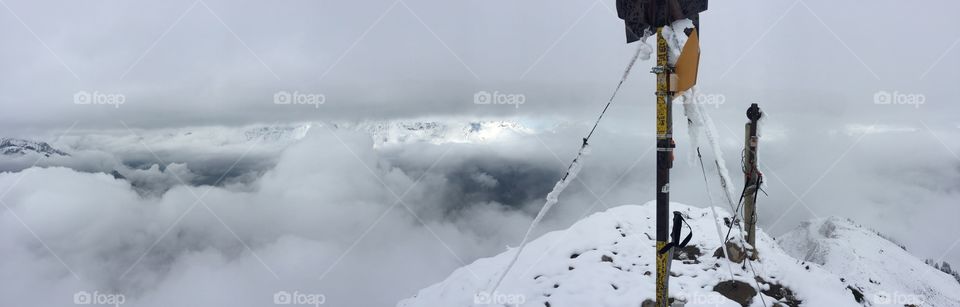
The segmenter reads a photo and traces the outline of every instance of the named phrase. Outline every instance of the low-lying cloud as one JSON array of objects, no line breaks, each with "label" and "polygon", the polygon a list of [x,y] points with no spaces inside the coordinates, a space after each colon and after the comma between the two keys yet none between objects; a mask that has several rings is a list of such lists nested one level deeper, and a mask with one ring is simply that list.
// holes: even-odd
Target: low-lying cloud
[{"label": "low-lying cloud", "polygon": [[[551,187],[577,149],[581,125],[570,125],[529,135],[471,143],[414,143],[375,149],[369,134],[322,126],[273,156],[246,180],[217,185],[193,184],[197,172],[187,163],[169,163],[131,171],[122,180],[106,173],[85,171],[81,165],[41,167],[0,174],[4,208],[0,217],[0,250],[6,257],[0,264],[0,294],[15,305],[73,306],[75,294],[124,294],[124,306],[260,306],[272,304],[275,295],[319,299],[332,306],[389,306],[474,260],[504,251],[505,245],[515,245]],[[773,235],[789,230],[802,220],[833,214],[851,218],[901,241],[919,257],[958,261],[946,248],[957,225],[949,220],[956,216],[955,201],[960,193],[960,163],[954,160],[934,136],[950,134],[941,131],[931,134],[925,129],[868,133],[826,129],[801,133],[777,122],[766,128],[761,157],[770,195],[760,197],[760,226]],[[640,203],[653,198],[653,136],[605,129],[598,133],[585,168],[537,233],[562,228],[592,212],[627,203]],[[704,206],[708,204],[700,167],[679,159],[674,169],[674,201]],[[723,127],[728,167],[735,171],[740,143]],[[720,200],[710,156],[705,156],[714,199]],[[678,158],[693,150],[683,140],[678,145]],[[162,147],[154,139],[139,146]],[[103,161],[124,160],[101,153]],[[188,157],[194,149],[175,153]],[[676,134],[686,135],[681,125]]]}]

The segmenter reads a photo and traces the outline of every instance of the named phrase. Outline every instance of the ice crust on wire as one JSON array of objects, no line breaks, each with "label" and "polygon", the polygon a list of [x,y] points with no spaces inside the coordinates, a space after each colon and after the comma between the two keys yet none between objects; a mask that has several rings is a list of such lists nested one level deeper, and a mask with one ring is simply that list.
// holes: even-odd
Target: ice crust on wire
[{"label": "ice crust on wire", "polygon": [[[721,181],[721,186],[727,203],[732,212],[736,212],[735,193],[731,178],[719,143],[719,134],[713,121],[702,103],[696,101],[698,89],[695,85],[689,90],[679,93],[674,99],[673,103],[682,105],[684,109],[684,114],[687,119],[688,127],[688,138],[691,143],[691,148],[701,148],[701,135],[705,136],[716,161],[716,165]],[[688,39],[686,30],[694,28],[693,22],[687,18],[673,22],[670,27],[664,27],[661,32],[668,45],[668,61],[670,65],[675,65]],[[723,240],[726,236],[721,231],[719,216],[711,202],[712,213],[717,225],[716,229],[719,239]],[[696,165],[698,156],[696,151],[692,150],[687,153],[688,165]],[[730,234],[735,241],[744,241],[735,232]],[[724,251],[729,254],[728,250]]]},{"label": "ice crust on wire", "polygon": [[[514,256],[502,273],[501,273],[493,287],[489,293],[494,293],[515,265],[523,250],[526,246],[534,229],[538,227],[540,222],[546,214],[559,200],[559,196],[574,178],[575,179],[582,168],[582,158],[589,153],[589,147],[586,143],[587,139],[585,138],[584,143],[564,177],[556,183],[552,191],[547,195],[545,204],[531,223],[521,242]],[[636,52],[629,62],[622,76],[609,101],[607,106],[612,103],[624,82],[628,77],[635,63],[641,58],[645,60],[649,59],[653,51],[652,47],[645,41],[651,36],[651,32],[645,32],[643,39],[640,40]],[[591,131],[587,138],[594,132]]]},{"label": "ice crust on wire", "polygon": [[582,169],[582,158],[590,153],[589,146],[583,146],[580,150],[576,159],[572,162],[568,171],[564,177],[556,183],[551,192],[547,194],[545,203],[534,219],[531,223],[513,257],[498,279],[489,293],[495,293],[500,284],[509,273],[516,263],[522,252],[526,246],[534,229],[538,226],[546,214],[552,207],[558,203],[560,194],[567,188],[572,180],[574,180]]},{"label": "ice crust on wire", "polygon": [[[736,200],[733,186],[719,142],[719,134],[712,119],[705,109],[704,104],[696,102],[697,87],[695,86],[689,90],[679,93],[674,99],[673,103],[682,105],[684,109],[684,114],[687,119],[688,127],[688,134],[691,144],[691,148],[700,148],[700,135],[705,136],[709,146],[716,160],[720,175],[725,183],[723,189],[727,200],[731,208],[735,208],[734,200]],[[670,65],[675,65],[684,46],[688,39],[685,31],[694,27],[693,22],[687,18],[673,22],[669,27],[663,27],[662,33],[669,46],[668,58]],[[695,152],[691,151],[688,155],[688,161],[692,164],[696,157]]]}]

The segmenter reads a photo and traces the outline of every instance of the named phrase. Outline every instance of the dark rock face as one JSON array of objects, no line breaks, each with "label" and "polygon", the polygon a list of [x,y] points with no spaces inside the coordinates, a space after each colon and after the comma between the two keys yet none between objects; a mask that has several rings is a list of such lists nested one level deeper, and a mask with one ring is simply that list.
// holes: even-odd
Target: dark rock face
[{"label": "dark rock face", "polygon": [[725,281],[714,286],[713,291],[717,292],[731,300],[736,302],[745,307],[750,305],[753,299],[757,295],[757,291],[747,283],[739,281]]},{"label": "dark rock face", "polygon": [[[731,255],[727,258],[731,261],[737,263],[743,263],[746,255],[743,249],[738,245],[732,242],[727,242],[726,245]],[[714,253],[714,258],[720,258],[724,257],[724,248],[718,248]]]},{"label": "dark rock face", "polygon": [[125,180],[128,179],[119,172],[120,171],[114,170],[113,170],[113,171],[109,173],[114,179],[121,180]]},{"label": "dark rock face", "polygon": [[760,283],[769,286],[769,289],[760,291],[764,294],[777,300],[773,306],[792,307],[797,307],[802,304],[802,300],[798,299],[793,290],[782,285],[781,284],[768,282],[762,278],[758,277],[755,279]]},{"label": "dark rock face", "polygon": [[675,250],[673,254],[673,260],[679,260],[685,263],[691,264],[700,263],[698,258],[703,255],[699,247],[694,245],[689,245],[682,248]]},{"label": "dark rock face", "polygon": [[859,303],[863,303],[864,301],[864,295],[861,290],[858,289],[851,286],[846,287],[850,290],[855,300]]}]

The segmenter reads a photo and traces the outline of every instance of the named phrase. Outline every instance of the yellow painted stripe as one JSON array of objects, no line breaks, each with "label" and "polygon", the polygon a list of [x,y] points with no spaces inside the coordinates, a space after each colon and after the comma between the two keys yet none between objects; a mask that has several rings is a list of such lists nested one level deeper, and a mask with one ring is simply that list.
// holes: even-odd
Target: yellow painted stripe
[{"label": "yellow painted stripe", "polygon": [[659,251],[666,246],[667,242],[657,241],[656,247],[657,251],[656,262],[656,300],[657,306],[667,306],[668,300],[668,279],[669,275],[668,268],[668,256],[670,253],[659,254]]}]

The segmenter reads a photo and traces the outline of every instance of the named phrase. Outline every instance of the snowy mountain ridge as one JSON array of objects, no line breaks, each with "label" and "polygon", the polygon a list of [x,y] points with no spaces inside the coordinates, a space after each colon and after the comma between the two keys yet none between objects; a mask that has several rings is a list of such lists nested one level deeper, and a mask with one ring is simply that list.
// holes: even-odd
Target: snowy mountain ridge
[{"label": "snowy mountain ridge", "polygon": [[796,229],[780,237],[776,240],[787,253],[800,260],[813,262],[842,277],[849,287],[865,294],[865,305],[881,306],[885,304],[925,306],[960,306],[960,284],[951,276],[930,265],[910,254],[900,245],[884,238],[876,232],[857,224],[850,220],[834,217],[827,217],[804,222]]},{"label": "snowy mountain ridge", "polygon": [[312,125],[308,124],[302,124],[304,125],[286,126],[269,126],[257,127],[246,129],[243,133],[246,137],[247,141],[265,141],[269,142],[288,141],[295,141],[304,138],[309,131]]},{"label": "snowy mountain ridge", "polygon": [[185,129],[178,129],[156,134],[143,133],[140,138],[147,138],[157,142],[168,143],[188,143],[206,140],[219,145],[232,145],[248,143],[279,144],[289,144],[298,141],[306,136],[313,124],[306,123],[302,124],[282,125],[258,125],[234,128],[226,127],[201,127]]},{"label": "snowy mountain ridge", "polygon": [[[960,295],[960,285],[892,243],[868,231],[847,232],[847,225],[839,222],[825,228],[835,244],[840,244],[848,240],[861,240],[846,243],[867,253],[878,246],[894,257],[869,272],[842,269],[826,261],[826,266],[792,257],[808,241],[795,234],[774,240],[760,230],[756,239],[760,259],[751,265],[727,262],[719,252],[721,238],[717,236],[715,223],[731,216],[718,207],[716,220],[711,210],[673,203],[672,209],[681,212],[693,228],[694,238],[687,247],[676,253],[671,269],[670,294],[679,306],[959,306],[955,296]],[[551,232],[531,241],[520,257],[516,269],[510,272],[497,292],[489,293],[492,284],[513,256],[514,248],[493,257],[478,260],[455,271],[445,280],[421,290],[414,296],[399,302],[398,307],[431,306],[522,306],[551,307],[574,306],[647,306],[655,294],[654,227],[655,206],[652,202],[641,206],[631,205],[617,207],[590,216],[577,222],[568,229]],[[925,274],[937,283],[906,284],[886,281],[904,277],[899,274],[912,269],[914,273]],[[835,254],[845,249],[814,248],[815,259],[839,259]],[[800,228],[805,230],[824,224],[814,221]],[[860,284],[871,280],[881,282],[872,287]],[[915,275],[910,282],[922,279]],[[937,291],[918,291],[922,289],[937,289]],[[866,261],[879,258],[866,256]],[[836,218],[827,221],[844,221]]]},{"label": "snowy mountain ridge", "polygon": [[474,143],[491,141],[500,138],[533,133],[532,129],[527,128],[518,122],[509,120],[385,120],[381,121],[363,121],[355,123],[335,123],[333,127],[339,129],[349,129],[370,134],[374,141],[374,145],[379,148],[416,143],[442,144],[449,143]]},{"label": "snowy mountain ridge", "polygon": [[70,155],[66,152],[53,147],[46,142],[4,137],[0,137],[0,152],[4,155],[14,155],[21,156],[31,153],[35,153],[46,157],[55,156],[68,156]]},{"label": "snowy mountain ridge", "polygon": [[[107,133],[63,137],[62,145],[74,150],[101,150],[108,151],[136,149],[142,147],[141,141],[155,149],[177,150],[186,144],[192,147],[203,147],[241,146],[248,147],[252,143],[283,148],[304,138],[316,124],[310,123],[286,125],[258,125],[234,128],[228,127],[200,127],[156,130],[152,131],[134,131],[126,130]],[[337,122],[328,125],[333,128],[368,133],[374,141],[374,147],[381,148],[418,143],[440,144],[453,143],[473,143],[486,142],[501,138],[530,134],[534,131],[513,120],[427,120],[408,119],[404,120],[372,120],[356,122]],[[0,139],[0,153],[7,155],[21,155],[34,152],[47,156],[69,156],[68,152],[55,148],[46,142],[4,137]]]}]

